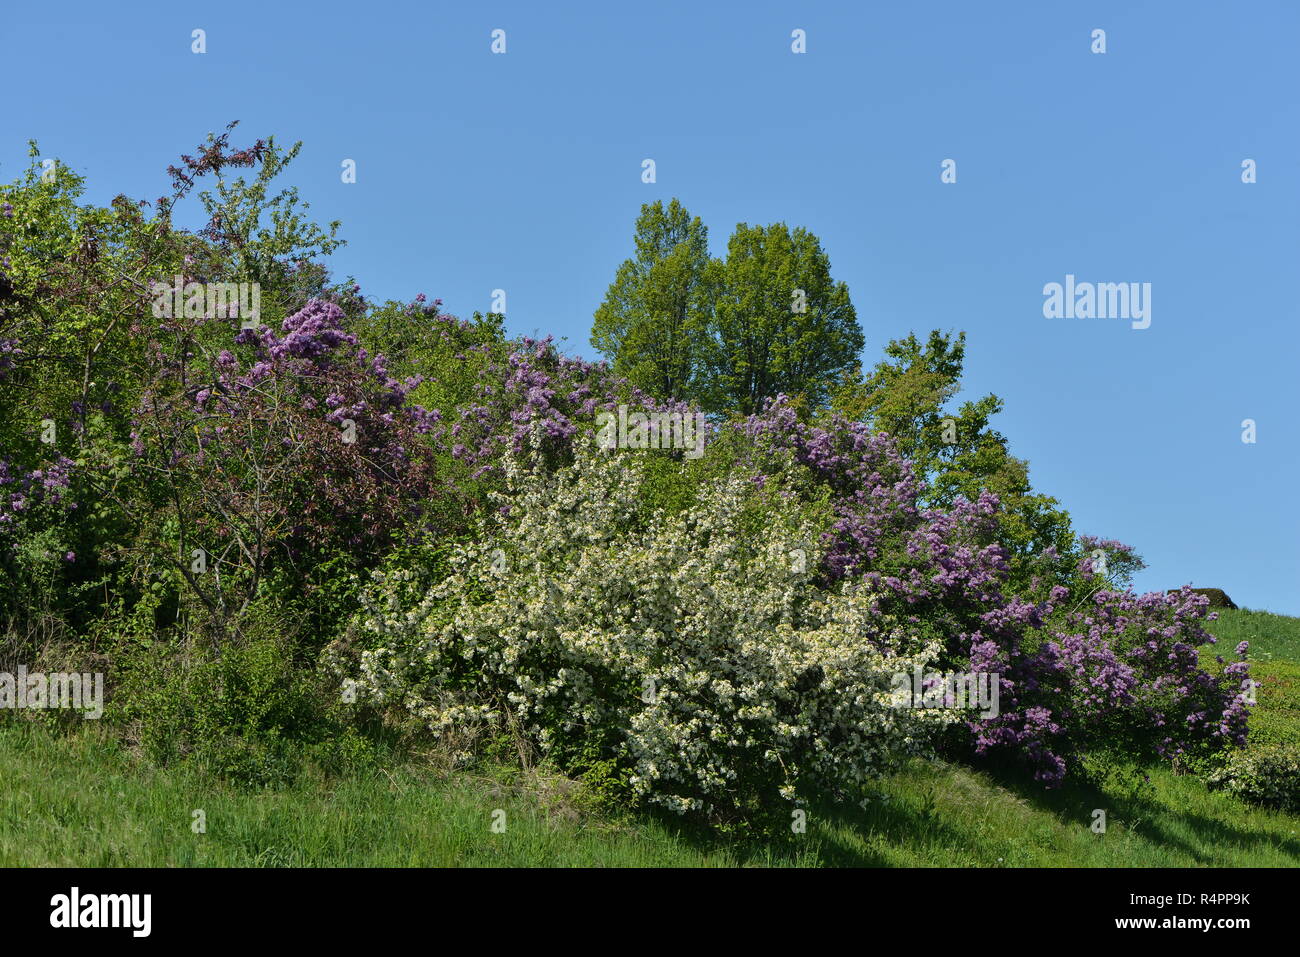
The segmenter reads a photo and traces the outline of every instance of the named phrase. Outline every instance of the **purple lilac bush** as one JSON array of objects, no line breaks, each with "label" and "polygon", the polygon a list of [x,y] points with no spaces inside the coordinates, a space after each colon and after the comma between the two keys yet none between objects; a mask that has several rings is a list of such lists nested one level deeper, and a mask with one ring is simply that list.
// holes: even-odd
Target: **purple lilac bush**
[{"label": "purple lilac bush", "polygon": [[207,327],[229,328],[223,320],[183,320],[174,328],[165,328],[155,349],[155,369],[132,423],[131,446],[142,469],[175,487],[193,491],[199,528],[220,538],[240,535],[241,518],[255,524],[260,541],[263,528],[274,527],[292,556],[325,544],[346,547],[381,546],[387,536],[437,494],[429,447],[421,438],[435,429],[440,415],[407,401],[419,379],[400,381],[389,374],[384,355],[370,355],[346,326],[344,312],[336,303],[314,299],[282,322],[279,332],[266,326],[241,330],[229,340],[229,348],[212,346]]},{"label": "purple lilac bush", "polygon": [[[1209,602],[1191,592],[1138,594],[1113,587],[1092,567],[1094,548],[1131,560],[1131,549],[1118,542],[1081,537],[1079,556],[1044,556],[1057,564],[1075,562],[1070,586],[1035,581],[1028,595],[1010,593],[1006,550],[996,542],[999,500],[987,492],[974,502],[960,500],[949,510],[921,510],[916,504],[923,486],[885,434],[874,434],[862,423],[834,419],[819,425],[802,422],[780,398],[736,427],[762,447],[788,450],[832,492],[837,519],[824,570],[828,582],[859,575],[883,589],[879,610],[909,615],[914,622],[940,631],[954,669],[1001,675],[1001,714],[969,724],[975,752],[1019,755],[1047,785],[1061,782],[1073,761],[1095,748],[1123,746],[1135,757],[1177,758],[1244,744],[1248,712],[1242,689],[1249,669],[1244,660],[1232,661],[1217,675],[1202,667],[1199,649],[1216,641],[1203,627]],[[1245,659],[1245,645],[1234,650],[1238,659]]]}]

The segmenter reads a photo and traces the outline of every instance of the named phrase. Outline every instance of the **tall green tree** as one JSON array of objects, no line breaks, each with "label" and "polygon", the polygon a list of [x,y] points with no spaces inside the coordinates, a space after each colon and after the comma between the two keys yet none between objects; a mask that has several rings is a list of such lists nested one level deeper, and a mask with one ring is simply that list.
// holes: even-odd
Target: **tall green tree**
[{"label": "tall green tree", "polygon": [[623,262],[594,318],[591,340],[594,347],[611,360],[615,372],[658,398],[680,400],[693,397],[711,296],[707,229],[698,217],[693,218],[675,198],[665,207],[662,201],[643,205],[636,223],[634,256]]},{"label": "tall green tree", "polygon": [[865,341],[845,284],[831,279],[829,260],[816,236],[803,228],[790,229],[783,223],[753,227],[741,222],[730,239],[726,260],[715,267],[717,292],[699,396],[710,411],[747,414],[759,411],[765,400],[780,393],[801,399],[811,409],[825,406],[836,379],[852,368]]}]

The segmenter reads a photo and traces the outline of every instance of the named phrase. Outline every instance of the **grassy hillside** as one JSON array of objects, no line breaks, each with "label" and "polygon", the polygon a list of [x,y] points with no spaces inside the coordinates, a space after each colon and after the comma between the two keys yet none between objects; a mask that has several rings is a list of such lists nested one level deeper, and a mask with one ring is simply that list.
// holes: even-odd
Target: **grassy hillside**
[{"label": "grassy hillside", "polygon": [[[778,824],[769,833],[728,840],[704,835],[659,819],[614,821],[588,810],[575,790],[564,780],[501,770],[489,776],[438,773],[415,765],[327,782],[308,778],[287,789],[244,792],[186,770],[152,769],[94,725],[69,737],[56,737],[36,724],[6,717],[0,729],[0,865],[135,866],[840,866],[1300,866],[1300,816],[1256,808],[1162,768],[1149,769],[1149,783],[1121,774],[1099,787],[1078,783],[1050,793],[1016,775],[920,761],[885,780],[868,809],[813,808],[803,835]],[[1211,627],[1226,646],[1249,640],[1261,688],[1252,739],[1300,741],[1300,620],[1259,612],[1227,612]],[[1096,808],[1107,812],[1106,834],[1090,829]],[[192,832],[193,811],[205,811],[207,833]],[[505,811],[505,832],[491,830],[496,810]]]},{"label": "grassy hillside", "polygon": [[1261,684],[1256,691],[1258,705],[1252,712],[1250,736],[1252,743],[1283,742],[1300,745],[1300,619],[1263,612],[1243,609],[1222,611],[1220,619],[1209,626],[1209,630],[1219,638],[1219,647],[1230,650],[1241,641],[1250,642],[1251,676]]}]

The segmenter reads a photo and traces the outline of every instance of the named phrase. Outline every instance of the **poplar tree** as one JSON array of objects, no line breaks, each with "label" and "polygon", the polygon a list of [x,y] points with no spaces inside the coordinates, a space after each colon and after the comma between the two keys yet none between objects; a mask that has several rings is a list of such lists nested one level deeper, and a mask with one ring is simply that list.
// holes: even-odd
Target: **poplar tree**
[{"label": "poplar tree", "polygon": [[798,399],[811,410],[824,407],[835,384],[856,362],[865,340],[845,283],[832,280],[829,260],[816,235],[800,227],[792,231],[783,223],[753,227],[741,222],[730,239],[726,259],[719,265],[715,305],[709,326],[700,397],[710,411],[749,414],[760,410],[765,400],[780,393]]},{"label": "poplar tree", "polygon": [[665,207],[662,201],[643,205],[636,223],[634,255],[623,262],[594,317],[591,342],[598,351],[612,360],[613,371],[659,399],[682,400],[695,397],[703,338],[711,306],[709,280],[711,272],[706,228],[698,217],[693,218],[675,198]]}]

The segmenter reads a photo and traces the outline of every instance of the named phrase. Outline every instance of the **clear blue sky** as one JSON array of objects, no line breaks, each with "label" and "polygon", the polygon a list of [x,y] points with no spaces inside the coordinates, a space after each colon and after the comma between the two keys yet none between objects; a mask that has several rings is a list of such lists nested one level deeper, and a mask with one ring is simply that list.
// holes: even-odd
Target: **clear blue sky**
[{"label": "clear blue sky", "polygon": [[[511,331],[553,333],[587,356],[591,316],[630,243],[640,203],[677,196],[709,225],[715,253],[737,222],[802,224],[822,238],[836,277],[849,283],[873,363],[889,338],[941,327],[969,334],[967,395],[996,391],[1008,406],[998,425],[1031,466],[1035,486],[1062,499],[1082,530],[1132,543],[1149,563],[1139,587],[1221,586],[1240,604],[1299,615],[1300,331],[1300,3],[1276,2],[878,2],[432,3],[24,3],[0,0],[0,179],[19,175],[28,138],[90,178],[88,200],[103,203],[119,192],[151,200],[166,191],[165,166],[231,119],[242,120],[238,142],[267,134],[306,145],[290,176],[321,220],[342,219],[349,245],[334,257],[337,274],[354,275],[372,298],[442,297],[452,313],[488,309],[493,288],[505,288]],[[1043,318],[1043,286],[1070,273],[1082,281],[1152,283],[1152,326],[1139,331],[1120,320]],[[489,52],[492,29],[506,30],[507,54]],[[340,183],[343,159],[357,161],[358,183]],[[957,161],[957,184],[940,183],[940,163]],[[657,161],[657,184],[641,183],[642,159]],[[1258,183],[1241,183],[1241,161],[1257,161]],[[807,31],[807,54],[790,52],[794,28]],[[206,30],[207,54],[191,53],[193,29]],[[1240,441],[1245,418],[1257,421],[1257,444]],[[1095,28],[1106,30],[1107,53],[1090,52]]]}]

